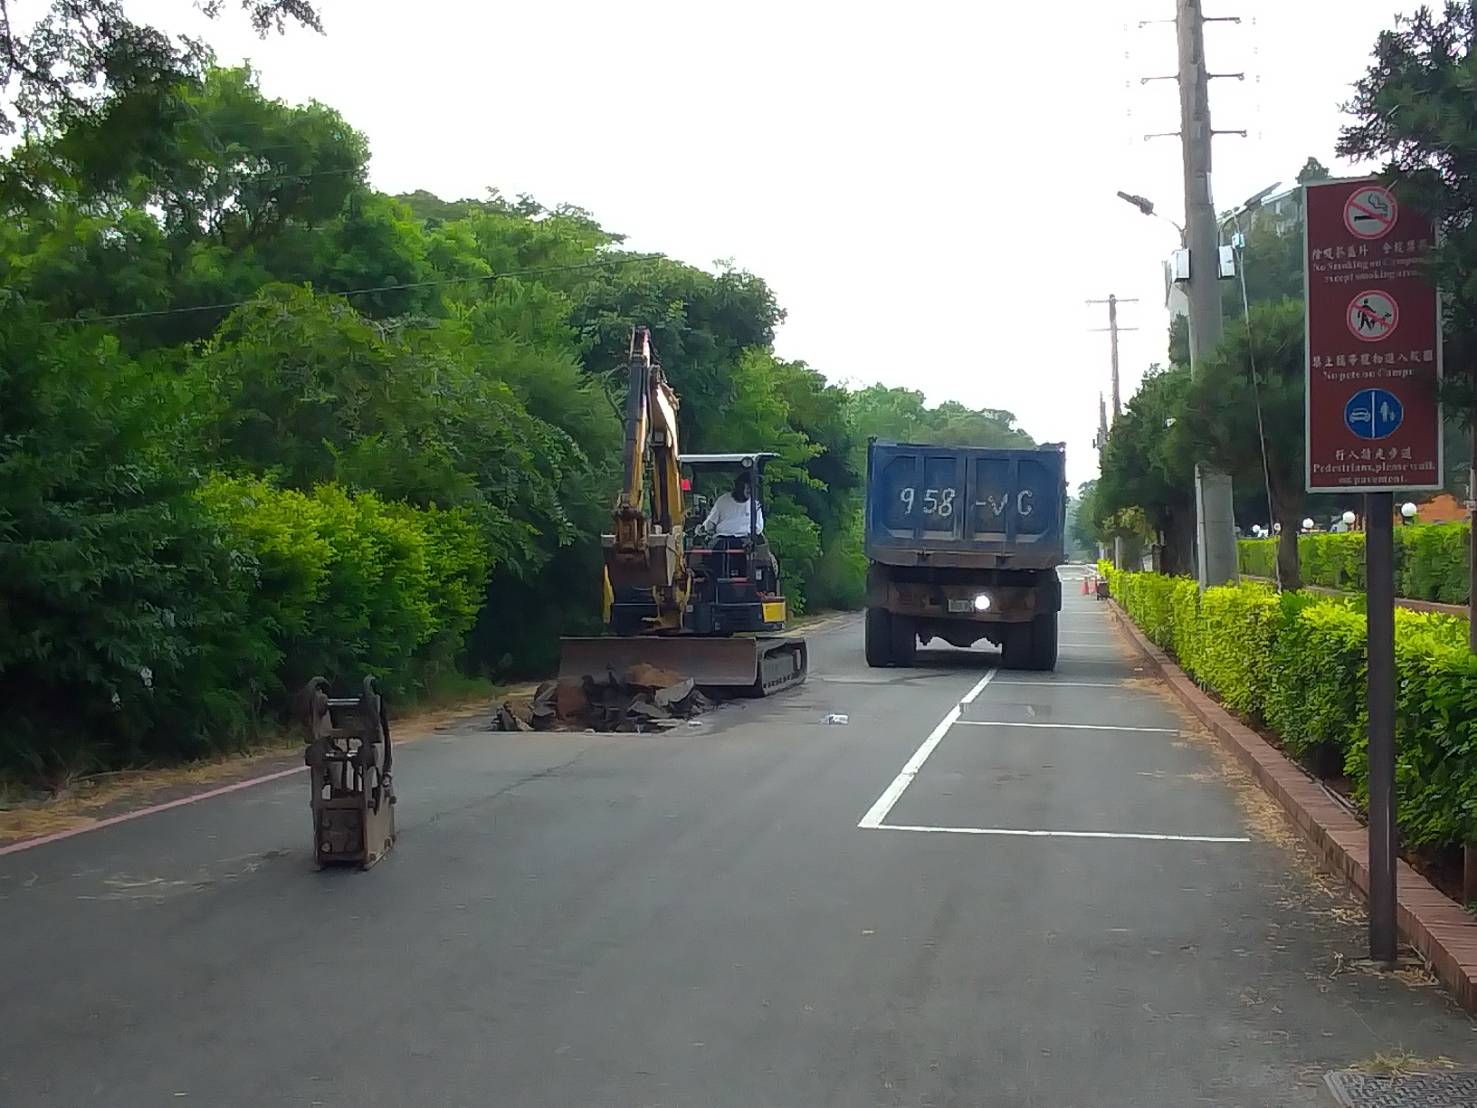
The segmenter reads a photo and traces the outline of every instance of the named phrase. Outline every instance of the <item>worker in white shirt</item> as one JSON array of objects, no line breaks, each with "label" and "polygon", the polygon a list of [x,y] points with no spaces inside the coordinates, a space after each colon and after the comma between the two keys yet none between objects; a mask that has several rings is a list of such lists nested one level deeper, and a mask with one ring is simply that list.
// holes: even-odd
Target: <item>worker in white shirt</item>
[{"label": "worker in white shirt", "polygon": [[[708,515],[699,529],[717,536],[739,538],[748,536],[750,532],[751,508],[750,500],[752,494],[750,473],[742,471],[736,477],[731,491],[720,495],[714,503]],[[764,532],[763,509],[755,503],[753,507],[755,534]]]}]

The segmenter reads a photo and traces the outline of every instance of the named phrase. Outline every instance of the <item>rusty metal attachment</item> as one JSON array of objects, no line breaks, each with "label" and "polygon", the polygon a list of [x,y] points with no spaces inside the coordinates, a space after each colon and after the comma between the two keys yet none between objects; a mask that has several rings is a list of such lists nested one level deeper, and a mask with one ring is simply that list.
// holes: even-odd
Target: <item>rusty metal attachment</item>
[{"label": "rusty metal attachment", "polygon": [[304,689],[301,700],[308,736],[304,759],[310,771],[315,860],[320,868],[326,865],[356,865],[367,869],[388,853],[395,841],[393,758],[386,709],[374,678],[365,677],[360,698],[336,698],[329,695],[329,681],[315,676]]}]

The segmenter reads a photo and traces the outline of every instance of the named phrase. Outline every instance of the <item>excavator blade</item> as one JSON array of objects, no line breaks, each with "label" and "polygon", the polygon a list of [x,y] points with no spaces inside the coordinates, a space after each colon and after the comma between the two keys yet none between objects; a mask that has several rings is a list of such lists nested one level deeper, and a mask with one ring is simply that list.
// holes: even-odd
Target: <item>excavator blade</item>
[{"label": "excavator blade", "polygon": [[561,639],[560,680],[581,680],[585,675],[601,681],[611,672],[620,678],[635,665],[647,665],[671,672],[679,679],[691,679],[700,687],[763,696],[804,681],[809,657],[804,639],[781,636],[700,637],[691,635],[665,636],[589,637]]}]

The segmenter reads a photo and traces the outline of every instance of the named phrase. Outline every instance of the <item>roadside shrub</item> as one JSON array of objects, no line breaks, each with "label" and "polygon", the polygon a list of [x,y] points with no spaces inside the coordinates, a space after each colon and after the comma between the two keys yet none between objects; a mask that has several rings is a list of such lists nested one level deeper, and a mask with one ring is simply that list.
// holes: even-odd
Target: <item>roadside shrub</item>
[{"label": "roadside shrub", "polygon": [[7,710],[0,736],[0,770],[57,783],[76,773],[122,763],[195,756],[238,743],[252,728],[252,709],[276,659],[269,643],[252,635],[243,621],[247,591],[241,568],[228,556],[217,527],[190,498],[197,477],[180,459],[180,399],[171,376],[128,358],[115,340],[84,331],[40,326],[17,298],[0,296],[0,700]]},{"label": "roadside shrub", "polygon": [[[1398,525],[1394,534],[1397,595],[1404,598],[1453,604],[1468,602],[1470,533],[1467,523]],[[1305,534],[1298,541],[1301,574],[1304,584],[1342,590],[1361,591],[1365,588],[1364,536],[1362,532]],[[1276,539],[1243,539],[1238,542],[1238,564],[1242,574],[1270,579],[1275,576]]]},{"label": "roadside shrub", "polygon": [[1250,585],[1238,587],[1219,587],[1206,590],[1200,600],[1196,637],[1195,676],[1204,686],[1215,689],[1226,704],[1238,713],[1258,719],[1262,717],[1264,696],[1270,682],[1273,648],[1283,617],[1277,594],[1268,586]]},{"label": "roadside shrub", "polygon": [[1238,566],[1241,574],[1269,579],[1275,578],[1276,570],[1276,551],[1277,539],[1240,539],[1238,543]]},{"label": "roadside shrub", "polygon": [[1326,743],[1342,757],[1364,717],[1365,648],[1363,615],[1341,600],[1303,598],[1302,603],[1290,602],[1284,610],[1285,618],[1271,647],[1270,681],[1263,696],[1264,720],[1294,756],[1310,755]]},{"label": "roadside shrub", "polygon": [[261,479],[214,478],[198,494],[203,505],[228,536],[234,557],[253,574],[248,619],[280,655],[273,695],[285,697],[316,673],[352,680],[366,673],[382,678],[390,695],[405,697],[423,686],[427,678],[450,665],[480,605],[491,561],[466,510],[421,509],[384,501],[370,493],[351,494],[336,485],[319,485],[311,493],[276,488]]},{"label": "roadside shrub", "polygon": [[1363,590],[1364,586],[1364,535],[1356,532],[1301,535],[1298,542],[1300,566],[1304,582],[1335,589]]},{"label": "roadside shrub", "polygon": [[[1193,581],[1104,569],[1116,597],[1134,621],[1156,642],[1174,642],[1175,654],[1186,671],[1233,710],[1266,724],[1296,757],[1331,752],[1343,766],[1359,805],[1367,804],[1367,666],[1365,617],[1355,601],[1304,594],[1279,594],[1254,582],[1210,589],[1197,598]],[[1396,610],[1397,706],[1397,774],[1401,835],[1407,844],[1419,847],[1459,845],[1477,839],[1477,659],[1466,650],[1466,622],[1451,616]]]},{"label": "roadside shrub", "polygon": [[1454,604],[1467,603],[1469,588],[1470,531],[1466,524],[1418,524],[1396,528],[1397,551],[1397,594],[1403,597]]}]

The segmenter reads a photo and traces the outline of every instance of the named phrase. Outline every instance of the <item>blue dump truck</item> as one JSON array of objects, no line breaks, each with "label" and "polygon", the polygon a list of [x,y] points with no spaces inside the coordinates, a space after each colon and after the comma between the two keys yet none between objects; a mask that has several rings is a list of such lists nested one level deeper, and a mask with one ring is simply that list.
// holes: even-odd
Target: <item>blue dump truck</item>
[{"label": "blue dump truck", "polygon": [[962,648],[986,639],[1001,647],[1006,667],[1041,670],[1055,669],[1061,593],[1056,567],[1065,561],[1064,537],[1066,498],[1064,447],[1056,444],[1033,449],[993,449],[903,444],[873,440],[869,445],[865,513],[865,552],[869,561],[864,653],[870,666],[912,665],[918,644],[940,639]]}]

